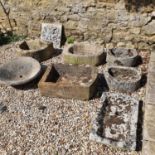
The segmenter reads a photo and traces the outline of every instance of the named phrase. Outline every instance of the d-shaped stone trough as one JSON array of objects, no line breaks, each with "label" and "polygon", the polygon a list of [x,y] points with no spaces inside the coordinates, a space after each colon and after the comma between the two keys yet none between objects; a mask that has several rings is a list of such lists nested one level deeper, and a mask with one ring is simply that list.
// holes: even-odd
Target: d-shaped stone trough
[{"label": "d-shaped stone trough", "polygon": [[135,66],[137,63],[138,54],[136,50],[137,49],[131,49],[119,48],[116,48],[108,50],[107,54],[107,58],[106,60],[109,65],[115,65],[126,66],[130,67],[131,66]]},{"label": "d-shaped stone trough", "polygon": [[34,58],[40,62],[44,61],[51,58],[54,54],[55,52],[53,48],[53,44],[51,43],[46,43],[42,41],[41,41],[38,39],[29,39],[31,40],[26,40],[22,42],[19,46],[17,50],[18,55],[23,56],[29,56]]},{"label": "d-shaped stone trough", "polygon": [[19,57],[1,66],[0,67],[0,82],[1,84],[12,85],[19,85],[27,83],[36,78],[39,74],[41,70],[41,67],[38,61],[30,57]]},{"label": "d-shaped stone trough", "polygon": [[63,54],[64,62],[70,64],[87,64],[95,66],[104,63],[104,62],[106,58],[106,49],[105,49],[101,46],[94,43],[83,42],[81,43],[75,43],[70,45],[66,45],[64,49]]},{"label": "d-shaped stone trough", "polygon": [[119,147],[131,150],[136,150],[137,129],[138,116],[139,110],[139,102],[137,99],[133,98],[130,96],[120,93],[111,93],[107,92],[109,93],[103,93],[102,97],[101,98],[101,109],[99,109],[99,112],[96,117],[93,121],[93,126],[92,130],[90,134],[90,139],[107,145],[111,145],[117,147]]},{"label": "d-shaped stone trough", "polygon": [[141,84],[141,78],[142,74],[140,69],[133,68],[131,67],[115,66],[111,66],[106,68],[104,73],[106,81],[107,81],[108,87],[112,90],[114,90],[122,92],[133,92],[139,88]]},{"label": "d-shaped stone trough", "polygon": [[40,91],[43,96],[53,97],[66,98],[71,98],[84,100],[88,100],[92,98],[96,92],[97,85],[98,79],[97,77],[98,75],[96,68],[88,66],[81,66],[65,64],[53,64],[49,67],[48,67],[45,73],[39,83],[39,87]]}]

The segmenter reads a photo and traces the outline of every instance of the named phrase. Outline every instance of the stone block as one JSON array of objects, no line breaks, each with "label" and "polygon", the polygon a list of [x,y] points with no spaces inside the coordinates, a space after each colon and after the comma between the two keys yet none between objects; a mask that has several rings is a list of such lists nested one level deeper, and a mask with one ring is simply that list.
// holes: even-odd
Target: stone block
[{"label": "stone block", "polygon": [[145,34],[150,35],[154,35],[155,33],[155,20],[151,20],[153,21],[151,22],[145,26],[144,26],[143,30]]},{"label": "stone block", "polygon": [[143,134],[144,140],[153,141],[155,142],[155,105],[145,105],[145,109],[144,122]]},{"label": "stone block", "polygon": [[52,42],[53,43],[53,47],[55,48],[59,48],[61,47],[62,31],[62,24],[54,23],[42,23],[41,38],[41,40],[48,42]]}]

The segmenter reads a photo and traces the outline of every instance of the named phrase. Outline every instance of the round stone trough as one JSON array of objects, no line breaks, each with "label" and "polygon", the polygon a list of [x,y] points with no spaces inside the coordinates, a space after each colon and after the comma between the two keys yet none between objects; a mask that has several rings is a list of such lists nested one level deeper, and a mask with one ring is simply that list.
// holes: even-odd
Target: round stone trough
[{"label": "round stone trough", "polygon": [[107,53],[107,58],[106,60],[109,65],[115,65],[126,66],[130,67],[131,66],[135,66],[137,62],[138,54],[136,50],[137,49],[133,49],[119,48],[115,48],[113,49],[109,49]]},{"label": "round stone trough", "polygon": [[106,57],[106,49],[105,49],[101,46],[94,43],[84,42],[80,43],[79,41],[79,43],[75,43],[70,45],[66,45],[64,49],[63,54],[64,62],[70,64],[87,64],[95,66],[98,65],[102,64],[105,61]]},{"label": "round stone trough", "polygon": [[27,56],[32,57],[40,62],[44,61],[51,58],[54,54],[55,53],[53,48],[53,44],[52,43],[48,43],[41,41],[38,39],[28,39],[30,40],[26,40],[21,43],[18,48],[17,52],[19,56]]},{"label": "round stone trough", "polygon": [[17,85],[21,85],[27,83],[36,78],[39,74],[41,70],[41,66],[39,62],[36,60],[30,57],[19,57],[1,66],[0,67],[0,83],[2,84],[13,85],[13,86]]},{"label": "round stone trough", "polygon": [[116,90],[122,92],[133,92],[139,88],[140,87],[141,79],[141,70],[139,70],[135,68],[131,67],[117,66],[111,66],[106,68],[104,73],[105,77],[106,80],[108,85],[111,90]]}]

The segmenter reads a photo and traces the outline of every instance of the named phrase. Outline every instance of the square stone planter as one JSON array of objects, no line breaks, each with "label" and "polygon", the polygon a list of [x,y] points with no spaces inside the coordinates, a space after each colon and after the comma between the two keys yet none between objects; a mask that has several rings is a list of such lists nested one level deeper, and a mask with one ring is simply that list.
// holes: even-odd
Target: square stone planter
[{"label": "square stone planter", "polygon": [[47,43],[43,42],[38,39],[29,39],[31,40],[26,40],[22,42],[19,46],[17,50],[18,55],[21,56],[28,56],[32,57],[40,62],[44,61],[51,58],[54,54],[55,52],[53,48],[53,44],[51,43]]},{"label": "square stone planter", "polygon": [[90,139],[104,144],[122,148],[132,150],[136,150],[137,132],[137,127],[139,108],[139,101],[136,99],[124,94],[120,93],[103,93],[102,97],[101,98],[101,108],[95,119],[93,121],[93,128],[90,134]]},{"label": "square stone planter", "polygon": [[106,56],[106,49],[105,49],[101,46],[94,43],[84,42],[80,43],[75,43],[70,45],[66,45],[64,49],[63,54],[64,62],[70,64],[88,64],[94,66],[99,65],[105,62]]},{"label": "square stone planter", "polygon": [[96,92],[96,90],[98,78],[97,79],[98,74],[96,68],[88,66],[82,66],[63,64],[53,64],[49,67],[48,67],[45,73],[40,81],[38,86],[39,86],[40,91],[43,96],[54,97],[66,98],[70,99],[71,98],[84,100],[88,100],[92,98]]}]

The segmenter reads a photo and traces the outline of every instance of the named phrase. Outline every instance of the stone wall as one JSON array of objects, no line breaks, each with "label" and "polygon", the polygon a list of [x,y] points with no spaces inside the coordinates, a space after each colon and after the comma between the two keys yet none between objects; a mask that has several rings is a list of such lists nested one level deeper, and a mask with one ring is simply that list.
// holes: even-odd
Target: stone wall
[{"label": "stone wall", "polygon": [[[76,41],[88,40],[92,41],[96,41],[102,44],[106,47],[126,47],[144,49],[150,49],[155,42],[155,12],[153,12],[155,4],[152,0],[147,0],[147,4],[144,3],[145,0],[141,0],[141,4],[129,3],[135,0],[73,0],[33,0],[8,0],[5,6],[8,10],[10,7],[10,18],[13,26],[17,33],[21,34],[28,35],[32,37],[40,36],[41,24],[43,22],[61,22],[64,26],[66,36],[74,36]],[[10,27],[1,8],[0,13],[0,26],[3,28]]]}]

